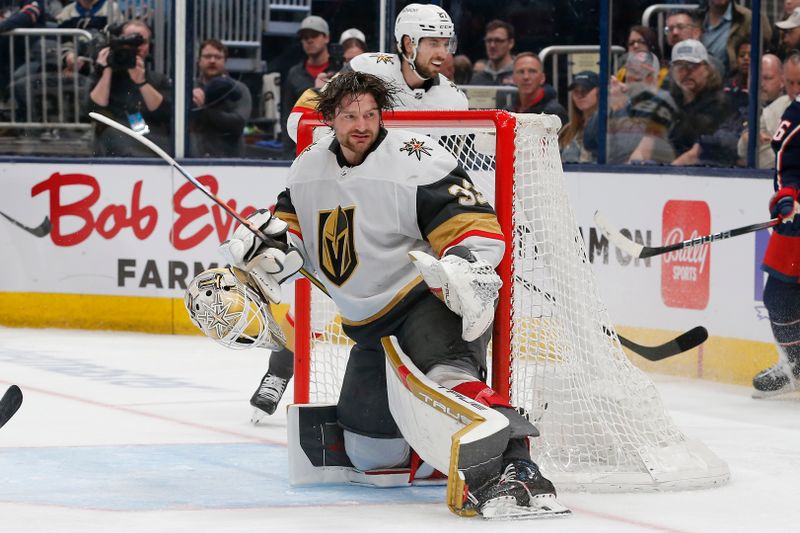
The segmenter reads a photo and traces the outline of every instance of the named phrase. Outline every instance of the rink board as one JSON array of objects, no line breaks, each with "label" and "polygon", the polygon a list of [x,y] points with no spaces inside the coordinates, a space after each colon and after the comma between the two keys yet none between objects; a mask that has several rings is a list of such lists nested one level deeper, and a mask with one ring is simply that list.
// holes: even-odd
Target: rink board
[{"label": "rink board", "polygon": [[[0,198],[0,211],[28,227],[36,227],[47,215],[53,224],[50,233],[39,238],[0,217],[0,248],[11,251],[0,285],[0,324],[18,326],[123,329],[164,333],[192,333],[181,302],[185,285],[196,273],[220,263],[216,246],[231,235],[236,222],[166,165],[4,163],[0,170],[6,193]],[[662,342],[699,324],[707,327],[712,338],[702,349],[658,364],[658,371],[743,383],[776,356],[761,297],[765,278],[758,267],[769,235],[766,231],[647,260],[633,259],[608,244],[592,220],[598,208],[616,225],[644,243],[655,246],[765,220],[772,182],[762,179],[698,176],[570,172],[566,175],[575,214],[605,303],[618,327],[642,345]],[[243,215],[271,204],[284,187],[288,167],[222,166],[188,166],[188,170]]]}]

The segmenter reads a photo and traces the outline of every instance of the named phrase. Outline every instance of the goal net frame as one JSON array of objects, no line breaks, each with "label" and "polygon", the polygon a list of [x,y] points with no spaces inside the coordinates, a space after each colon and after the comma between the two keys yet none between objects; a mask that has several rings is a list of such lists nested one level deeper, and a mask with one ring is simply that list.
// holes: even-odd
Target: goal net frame
[{"label": "goal net frame", "polygon": [[[543,435],[532,442],[532,456],[559,489],[610,492],[685,489],[723,485],[729,478],[728,466],[700,442],[686,438],[670,419],[651,380],[625,356],[599,293],[567,195],[557,138],[560,122],[557,117],[489,110],[481,111],[399,111],[383,113],[385,127],[437,133],[443,146],[453,138],[461,138],[454,153],[469,147],[472,159],[489,160],[493,174],[494,189],[489,195],[505,238],[506,252],[496,271],[504,281],[499,296],[492,333],[490,375],[492,388],[516,406],[524,408]],[[295,403],[336,402],[329,394],[315,394],[315,344],[324,334],[312,326],[314,303],[325,297],[305,279],[295,280]],[[555,253],[560,256],[543,267],[556,273],[565,266],[580,273],[579,283],[543,280],[536,271],[550,248],[541,235],[558,234],[564,242]],[[298,154],[313,142],[314,129],[327,126],[315,114],[302,117],[298,129]],[[520,302],[537,299],[537,309],[562,305],[581,308],[569,316],[520,314]],[[543,205],[546,213],[549,203],[558,203],[558,222],[545,217],[533,227],[525,227],[526,219]],[[564,335],[572,335],[574,317],[587,322],[578,346],[554,347]],[[556,323],[559,337],[538,336],[538,329],[546,330]],[[568,427],[577,427],[576,435],[557,434]],[[562,375],[559,368],[570,362],[570,374]],[[346,347],[339,346],[337,357],[346,357]],[[554,382],[564,388],[550,390]]]}]

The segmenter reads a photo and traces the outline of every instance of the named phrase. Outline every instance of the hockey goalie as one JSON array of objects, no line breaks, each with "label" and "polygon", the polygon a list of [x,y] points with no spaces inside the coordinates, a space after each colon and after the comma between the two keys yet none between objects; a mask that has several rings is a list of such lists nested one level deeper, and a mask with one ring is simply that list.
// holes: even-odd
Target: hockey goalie
[{"label": "hockey goalie", "polygon": [[[317,108],[333,130],[299,156],[290,169],[287,189],[279,196],[274,216],[262,209],[219,248],[230,265],[221,283],[209,283],[202,273],[190,286],[186,301],[192,319],[207,335],[235,347],[280,343],[280,336],[272,330],[268,302],[280,302],[281,285],[301,272],[314,272],[341,312],[343,330],[354,341],[336,406],[292,406],[289,411],[290,481],[296,484],[346,480],[384,486],[398,481],[385,478],[386,470],[405,472],[405,483],[435,469],[447,475],[449,508],[456,514],[489,518],[521,518],[562,515],[570,512],[556,501],[556,490],[531,459],[530,439],[539,435],[535,427],[485,382],[487,349],[500,281],[494,270],[504,254],[504,241],[493,210],[452,155],[428,137],[410,131],[383,129],[380,114],[392,105],[392,88],[375,76],[354,71],[336,77],[320,97]],[[447,37],[429,37],[418,44],[446,51]],[[219,325],[220,313],[233,311],[232,329]],[[198,298],[218,307],[217,317],[211,320]],[[225,298],[232,293],[249,302],[224,305]],[[251,228],[257,228],[267,239],[257,238]]]}]

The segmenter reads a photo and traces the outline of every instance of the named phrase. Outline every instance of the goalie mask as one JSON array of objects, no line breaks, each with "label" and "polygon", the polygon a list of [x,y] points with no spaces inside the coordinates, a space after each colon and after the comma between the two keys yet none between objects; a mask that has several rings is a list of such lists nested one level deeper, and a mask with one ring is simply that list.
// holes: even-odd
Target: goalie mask
[{"label": "goalie mask", "polygon": [[[457,50],[457,40],[452,20],[446,11],[440,7],[435,5],[409,4],[397,16],[394,28],[396,44],[399,53],[409,64],[416,73],[417,48],[421,39],[426,37],[437,38],[449,38],[448,52],[452,54]],[[402,44],[404,35],[408,35],[411,41],[411,57],[405,55]]]},{"label": "goalie mask", "polygon": [[286,338],[273,316],[270,306],[251,283],[247,273],[235,267],[214,268],[204,271],[193,279],[186,290],[184,304],[193,323],[207,336],[227,347],[237,349],[260,347],[275,350],[283,348],[286,343]]}]

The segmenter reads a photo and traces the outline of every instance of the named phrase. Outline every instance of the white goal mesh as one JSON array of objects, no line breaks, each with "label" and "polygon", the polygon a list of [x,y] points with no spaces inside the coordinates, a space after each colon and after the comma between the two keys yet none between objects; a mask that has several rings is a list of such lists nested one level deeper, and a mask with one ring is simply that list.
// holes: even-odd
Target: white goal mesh
[{"label": "white goal mesh", "polygon": [[[622,350],[604,305],[601,301],[567,195],[557,142],[558,118],[539,115],[513,115],[503,112],[408,112],[385,118],[386,127],[404,127],[431,135],[454,154],[495,208],[511,214],[502,228],[511,242],[511,268],[500,272],[509,291],[499,306],[496,321],[506,326],[508,339],[493,339],[491,384],[501,393],[510,393],[513,405],[524,408],[542,435],[532,441],[532,456],[560,490],[622,491],[705,487],[726,482],[729,475],[727,466],[700,443],[686,439],[670,419],[651,380],[628,360]],[[297,323],[297,336],[304,335],[310,340],[308,396],[295,401],[336,402],[350,344],[341,330],[333,303],[314,287],[310,307],[310,330]],[[295,379],[305,380],[300,371]]]}]

